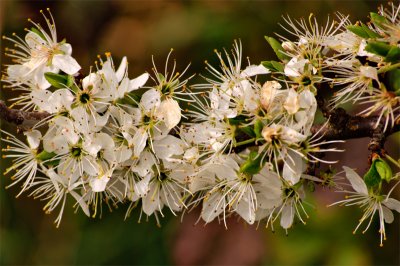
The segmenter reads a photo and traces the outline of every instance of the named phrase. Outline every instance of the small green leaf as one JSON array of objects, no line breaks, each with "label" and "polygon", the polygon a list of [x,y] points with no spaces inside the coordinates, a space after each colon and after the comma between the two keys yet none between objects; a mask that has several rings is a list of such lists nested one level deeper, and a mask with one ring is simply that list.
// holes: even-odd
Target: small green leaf
[{"label": "small green leaf", "polygon": [[33,28],[32,26],[31,31],[36,34],[41,38],[44,40],[46,40],[46,39],[42,32],[36,28],[34,26]]},{"label": "small green leaf", "polygon": [[261,158],[263,157],[256,152],[255,151],[251,151],[248,158],[247,159],[241,166],[240,168],[240,172],[249,174],[253,175],[259,173],[259,170],[260,172],[262,166],[261,163]]},{"label": "small green leaf", "polygon": [[368,52],[384,57],[386,57],[389,52],[391,48],[392,47],[388,44],[383,42],[373,41],[369,41],[365,49]]},{"label": "small green leaf", "polygon": [[239,129],[247,135],[253,138],[257,136],[256,135],[252,128],[249,126],[247,127],[240,127]]},{"label": "small green leaf", "polygon": [[261,64],[268,69],[273,72],[282,72],[284,71],[284,67],[282,63],[275,61],[262,61]]},{"label": "small green leaf", "polygon": [[374,160],[374,163],[376,170],[378,173],[381,179],[387,181],[389,183],[393,175],[392,172],[391,167],[383,159],[379,158],[379,159]]},{"label": "small green leaf", "polygon": [[400,69],[395,69],[388,72],[387,72],[385,76],[387,81],[386,86],[387,84],[387,89],[396,93],[400,93]]},{"label": "small green leaf", "polygon": [[388,24],[388,22],[386,18],[385,17],[373,12],[370,13],[371,20],[374,24],[382,29],[384,28],[384,24]]},{"label": "small green leaf", "polygon": [[369,37],[370,38],[380,38],[381,36],[377,33],[373,31],[366,25],[362,23],[361,22],[361,26],[364,31]]},{"label": "small green leaf", "polygon": [[364,29],[363,28],[363,27],[355,25],[351,25],[347,26],[347,29],[356,35],[362,38],[367,39],[369,38],[369,36],[367,32],[366,33]]},{"label": "small green leaf", "polygon": [[264,125],[261,120],[257,120],[254,125],[254,131],[257,139],[262,138],[262,134],[261,133],[263,129]]},{"label": "small green leaf", "polygon": [[52,160],[57,154],[53,152],[48,152],[44,150],[40,153],[36,155],[36,159],[44,163],[44,165],[49,166],[54,166],[59,164],[59,160]]},{"label": "small green leaf", "polygon": [[50,72],[46,72],[44,75],[47,81],[53,86],[60,89],[61,88],[71,87],[74,83],[74,77],[70,75],[55,74],[55,73]]},{"label": "small green leaf", "polygon": [[249,117],[242,115],[240,115],[234,118],[229,118],[228,121],[229,119],[229,124],[234,125],[238,125],[246,122],[246,119]]},{"label": "small green leaf", "polygon": [[375,166],[374,161],[371,165],[370,169],[368,171],[364,176],[364,180],[368,188],[374,187],[380,184],[381,183],[381,179],[379,174],[376,169]]},{"label": "small green leaf", "polygon": [[290,57],[283,53],[284,50],[280,42],[275,39],[272,37],[265,36],[265,38],[268,42],[276,54],[279,59],[283,61],[290,60]]},{"label": "small green leaf", "polygon": [[386,62],[390,62],[395,63],[400,61],[400,48],[396,46],[391,46],[391,47],[389,51],[386,56],[385,60]]}]

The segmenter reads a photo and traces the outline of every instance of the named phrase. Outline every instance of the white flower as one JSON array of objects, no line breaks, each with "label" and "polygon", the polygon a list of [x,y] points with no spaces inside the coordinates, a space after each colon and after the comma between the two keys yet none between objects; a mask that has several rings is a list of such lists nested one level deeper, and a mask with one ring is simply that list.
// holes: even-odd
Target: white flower
[{"label": "white flower", "polygon": [[50,19],[43,15],[46,21],[48,27],[49,33],[38,24],[31,21],[37,30],[34,31],[30,30],[25,37],[25,41],[19,38],[14,39],[3,37],[15,43],[20,50],[10,50],[14,55],[13,57],[17,60],[18,64],[10,65],[7,73],[9,79],[16,80],[23,83],[28,80],[34,80],[37,85],[42,89],[50,88],[50,84],[45,80],[44,75],[45,72],[49,72],[58,73],[60,70],[70,75],[77,73],[81,67],[71,55],[72,49],[70,44],[63,42],[58,42],[56,29],[53,18],[49,11]]},{"label": "white flower", "polygon": [[300,59],[296,57],[293,57],[286,65],[284,69],[284,72],[286,76],[291,77],[301,77],[304,72],[305,65],[309,63],[309,60],[307,59]]},{"label": "white flower", "polygon": [[168,207],[173,214],[178,211],[181,211],[184,206],[184,199],[183,195],[185,190],[178,180],[176,180],[170,177],[165,173],[160,173],[160,175],[152,178],[149,184],[149,189],[147,194],[143,197],[142,204],[143,212],[148,215],[156,214],[156,212],[160,212],[163,216],[162,211],[164,205]]},{"label": "white flower", "polygon": [[360,100],[360,98],[366,94],[370,94],[373,91],[372,82],[374,80],[379,83],[377,75],[377,69],[373,67],[367,66],[360,66],[358,62],[358,64],[353,64],[350,68],[338,67],[334,67],[333,70],[338,76],[338,78],[334,80],[334,85],[339,86],[343,86],[334,96],[332,103],[336,106],[350,101],[354,103]]},{"label": "white flower", "polygon": [[306,169],[306,165],[303,159],[303,156],[298,153],[300,152],[294,152],[294,150],[289,150],[286,154],[285,156],[283,169],[282,176],[290,185],[294,185],[298,183],[302,174]]},{"label": "white flower", "polygon": [[172,161],[176,158],[173,158],[179,155],[182,155],[184,152],[185,143],[180,139],[170,135],[167,135],[166,137],[160,140],[158,140],[154,141],[153,145],[153,149],[156,156],[161,159],[169,161]]},{"label": "white flower", "polygon": [[272,103],[279,91],[282,87],[279,82],[275,81],[268,81],[262,86],[260,96],[260,101],[262,106],[265,110],[269,110]]},{"label": "white flower", "polygon": [[93,192],[101,192],[105,191],[107,184],[108,183],[110,179],[114,169],[112,168],[101,174],[97,176],[94,176],[90,177],[89,182],[90,187],[91,187]]},{"label": "white flower", "polygon": [[[379,218],[380,245],[383,246],[383,240],[386,240],[385,223],[392,223],[394,219],[392,209],[400,213],[400,201],[389,197],[390,193],[387,195],[381,195],[368,188],[363,179],[352,169],[345,166],[343,168],[346,174],[346,177],[349,181],[354,191],[343,191],[351,195],[345,197],[346,199],[331,204],[330,206],[338,204],[346,206],[358,205],[362,208],[364,213],[353,233],[356,233],[357,229],[366,221],[369,221],[363,232],[367,231],[371,224],[375,213],[378,212]],[[391,191],[392,193],[394,186]]]},{"label": "white flower", "polygon": [[66,175],[60,174],[55,172],[54,169],[50,168],[45,171],[46,177],[38,177],[36,181],[32,185],[36,188],[30,195],[48,200],[46,204],[43,209],[46,213],[50,213],[54,210],[60,205],[61,205],[59,213],[55,221],[57,227],[60,225],[65,206],[67,200],[67,196],[70,195],[74,198],[77,204],[76,206],[81,208],[84,213],[88,216],[90,216],[90,214],[88,206],[84,199],[84,196],[82,196],[75,190],[80,190],[83,184],[82,181],[78,181],[74,178],[67,174]]},{"label": "white flower", "polygon": [[171,98],[166,98],[166,99],[162,101],[157,109],[155,114],[158,120],[163,121],[168,129],[169,130],[170,130],[176,126],[177,126],[181,119],[181,110],[179,105],[177,101]]},{"label": "white flower", "polygon": [[39,170],[38,167],[39,160],[37,157],[38,149],[42,136],[39,130],[34,130],[28,131],[24,133],[27,138],[28,145],[19,140],[14,136],[2,130],[0,130],[2,134],[6,135],[6,137],[1,139],[4,143],[8,144],[1,150],[7,153],[3,155],[3,158],[12,158],[13,160],[11,166],[5,170],[4,175],[5,175],[12,171],[15,171],[15,173],[12,177],[13,182],[7,187],[13,186],[18,183],[22,182],[22,187],[21,192],[16,196],[18,196],[23,192],[31,187],[32,183],[35,181],[36,175]]},{"label": "white flower", "polygon": [[299,97],[298,93],[292,88],[288,90],[288,92],[286,100],[283,105],[285,109],[288,113],[290,115],[297,113],[300,108]]}]

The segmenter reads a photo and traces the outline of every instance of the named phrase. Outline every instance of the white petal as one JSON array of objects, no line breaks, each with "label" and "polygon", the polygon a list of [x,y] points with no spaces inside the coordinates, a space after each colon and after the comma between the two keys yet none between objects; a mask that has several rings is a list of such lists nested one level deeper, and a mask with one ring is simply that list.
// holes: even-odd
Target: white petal
[{"label": "white petal", "polygon": [[299,110],[300,106],[298,95],[298,93],[292,88],[288,90],[288,92],[286,100],[284,103],[283,107],[285,108],[288,113],[288,114],[292,115],[296,113]]},{"label": "white petal", "polygon": [[291,185],[294,185],[298,183],[300,179],[301,175],[304,170],[304,163],[302,157],[298,154],[290,150],[289,150],[286,156],[282,175],[284,179],[288,181]]},{"label": "white petal", "polygon": [[80,206],[84,213],[89,217],[90,217],[90,212],[87,204],[84,200],[82,196],[78,195],[75,191],[69,191],[69,192],[74,198]]},{"label": "white petal", "polygon": [[290,228],[293,223],[295,211],[291,204],[287,203],[283,206],[283,207],[281,215],[280,226],[281,224],[282,228],[286,229]]},{"label": "white petal", "polygon": [[400,212],[400,201],[397,200],[392,198],[389,198],[383,201],[384,206],[385,205],[390,209],[397,211],[399,214]]},{"label": "white petal", "polygon": [[92,176],[94,176],[98,175],[99,171],[99,167],[97,162],[96,162],[95,158],[89,155],[85,155],[81,160],[82,160],[82,166],[84,171],[88,174]]},{"label": "white petal", "polygon": [[169,135],[164,138],[153,143],[153,149],[157,157],[161,159],[168,159],[172,156],[175,155],[179,155],[183,154],[184,150],[183,151],[184,143],[181,139],[180,139],[170,135]]},{"label": "white petal", "polygon": [[25,37],[25,40],[29,47],[34,49],[39,45],[43,45],[45,44],[45,40],[41,38],[38,34],[35,33],[30,31],[30,32],[27,33]]},{"label": "white petal", "polygon": [[149,74],[147,73],[145,73],[134,79],[130,80],[129,89],[129,91],[136,90],[143,86],[144,86],[147,81],[149,77]]},{"label": "white petal", "polygon": [[158,119],[163,121],[169,130],[177,126],[181,119],[181,110],[179,105],[177,101],[171,98],[168,98],[161,102],[161,103],[158,109],[157,108],[157,113],[156,115]]},{"label": "white petal", "polygon": [[14,79],[19,81],[24,80],[24,77],[30,70],[31,69],[26,66],[22,65],[9,65],[7,68],[7,74],[10,79]]},{"label": "white petal", "polygon": [[148,134],[145,128],[139,128],[136,132],[132,140],[134,147],[134,156],[139,157],[140,153],[142,152],[146,145],[148,137]]},{"label": "white petal", "polygon": [[52,107],[53,113],[56,113],[62,111],[63,109],[70,110],[71,110],[71,105],[74,101],[74,97],[70,90],[66,89],[57,89],[49,98],[49,103]]},{"label": "white petal", "polygon": [[203,206],[201,214],[202,219],[207,223],[211,222],[212,221],[220,214],[224,211],[225,205],[225,200],[221,192],[218,191],[208,195],[203,201]]},{"label": "white petal", "polygon": [[106,186],[110,179],[107,175],[103,175],[99,177],[92,177],[89,182],[90,187],[91,187],[93,192],[102,192],[105,190]]},{"label": "white petal", "polygon": [[372,79],[374,79],[378,81],[378,73],[376,68],[368,66],[361,66],[360,69],[360,74],[365,77]]},{"label": "white petal", "polygon": [[153,154],[150,152],[146,150],[141,153],[139,163],[136,165],[132,165],[131,170],[137,173],[139,176],[144,177],[148,175],[148,174],[152,172],[152,167],[156,162],[156,160]]},{"label": "white petal", "polygon": [[116,150],[115,151],[115,156],[118,163],[120,163],[124,162],[130,158],[132,154],[132,150],[125,146],[126,145],[122,145]]},{"label": "white petal", "polygon": [[368,195],[368,190],[366,185],[362,178],[352,169],[348,167],[344,166],[343,167],[343,168],[346,174],[347,179],[349,180],[352,186],[355,191],[365,195]]},{"label": "white petal", "polygon": [[52,60],[52,64],[63,71],[64,72],[70,75],[72,75],[78,72],[81,68],[80,66],[74,58],[69,55],[64,55],[58,54],[54,56]]},{"label": "white petal", "polygon": [[59,47],[59,51],[60,50],[63,52],[65,53],[63,54],[70,55],[72,54],[72,47],[69,43],[65,43]]},{"label": "white petal", "polygon": [[394,216],[392,211],[388,208],[384,206],[380,206],[382,207],[382,214],[385,222],[389,224],[393,222],[394,220]]},{"label": "white petal", "polygon": [[48,101],[51,95],[51,92],[47,90],[35,89],[30,93],[31,98],[33,103],[41,109],[39,110],[50,112],[50,113],[53,111]]},{"label": "white petal", "polygon": [[36,130],[32,130],[28,131],[25,131],[24,134],[27,138],[27,141],[31,149],[37,149],[40,144],[41,138],[42,136],[40,131]]},{"label": "white petal", "polygon": [[163,206],[164,205],[160,202],[159,189],[156,193],[156,189],[158,189],[158,184],[154,183],[153,181],[150,185],[150,189],[146,196],[143,198],[142,203],[143,212],[149,215],[153,214],[158,208],[160,210]]},{"label": "white petal", "polygon": [[127,93],[129,89],[129,80],[128,78],[124,78],[118,87],[116,98],[122,98],[126,95],[124,94]]},{"label": "white petal", "polygon": [[146,196],[147,192],[148,194],[149,188],[149,183],[151,176],[151,174],[148,174],[141,180],[135,184],[135,189],[134,193],[139,197],[141,198],[145,196]]},{"label": "white petal", "polygon": [[248,194],[251,192],[247,191],[246,192],[236,206],[235,211],[237,213],[244,219],[247,223],[252,224],[255,222],[255,209],[253,205],[254,203],[248,201],[249,197]]},{"label": "white petal", "polygon": [[147,113],[148,113],[153,109],[159,106],[161,101],[161,96],[159,91],[155,89],[150,89],[143,94],[141,99],[140,102],[141,105],[144,109],[146,114]]},{"label": "white petal", "polygon": [[262,65],[251,65],[247,67],[246,68],[246,69],[242,71],[241,76],[244,77],[249,77],[257,75],[266,74],[270,73],[270,71]]},{"label": "white petal", "polygon": [[124,77],[126,72],[127,66],[128,65],[126,56],[124,56],[121,61],[120,66],[119,65],[118,69],[115,74],[116,74],[116,76],[119,83],[123,78]]}]

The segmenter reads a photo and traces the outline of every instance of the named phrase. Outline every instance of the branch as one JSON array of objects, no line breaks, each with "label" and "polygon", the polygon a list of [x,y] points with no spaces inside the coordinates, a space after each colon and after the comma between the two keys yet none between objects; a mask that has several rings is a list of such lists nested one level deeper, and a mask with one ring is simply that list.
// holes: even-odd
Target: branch
[{"label": "branch", "polygon": [[[386,137],[396,132],[400,131],[400,121],[395,121],[395,125],[391,128],[390,127],[383,133],[383,125],[385,119],[381,119],[380,123],[376,126],[379,116],[371,116],[367,117],[357,116],[350,116],[342,109],[340,108],[331,113],[330,121],[328,125],[316,125],[312,127],[311,132],[314,134],[318,133],[325,140],[341,140],[359,138],[367,137],[376,139],[379,143],[379,147]],[[396,112],[395,117],[400,115],[400,112]]]},{"label": "branch", "polygon": [[5,102],[0,100],[0,117],[1,119],[14,124],[18,126],[28,127],[32,127],[33,125],[49,116],[50,114],[46,112],[29,112],[15,109],[11,109],[4,103]]}]

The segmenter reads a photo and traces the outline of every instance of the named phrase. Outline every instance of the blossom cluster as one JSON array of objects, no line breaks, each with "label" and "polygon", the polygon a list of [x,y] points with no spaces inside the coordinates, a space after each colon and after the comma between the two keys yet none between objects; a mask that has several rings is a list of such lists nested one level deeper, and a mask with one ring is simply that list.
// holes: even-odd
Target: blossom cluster
[{"label": "blossom cluster", "polygon": [[[342,192],[347,190],[331,175],[315,176],[314,166],[319,163],[334,163],[321,159],[320,153],[341,151],[331,146],[343,140],[326,141],[320,131],[312,131],[318,107],[317,97],[323,88],[332,86],[338,88],[329,105],[332,109],[347,102],[371,104],[360,113],[366,116],[379,114],[378,125],[383,118],[385,131],[391,129],[399,116],[400,90],[398,86],[400,57],[400,27],[399,8],[391,4],[391,11],[381,10],[368,25],[352,25],[346,16],[338,15],[338,21],[329,22],[321,28],[314,17],[297,21],[286,18],[286,30],[297,38],[293,41],[281,35],[279,41],[270,37],[265,37],[281,61],[264,61],[261,65],[242,64],[242,43],[236,40],[231,51],[215,52],[220,66],[213,66],[206,61],[207,73],[202,84],[188,85],[192,76],[186,77],[187,68],[178,73],[168,54],[164,71],[159,72],[155,65],[151,74],[146,72],[133,79],[128,78],[128,62],[125,56],[117,67],[110,53],[105,53],[86,74],[72,54],[72,46],[65,41],[58,41],[54,20],[50,12],[42,12],[47,28],[33,22],[24,39],[17,36],[2,38],[15,44],[13,49],[6,48],[6,54],[13,59],[13,64],[7,64],[3,81],[5,87],[20,91],[20,96],[11,100],[14,106],[28,112],[46,112],[48,116],[24,132],[25,142],[4,130],[2,141],[6,145],[4,158],[12,158],[13,162],[5,173],[13,173],[11,186],[21,185],[21,191],[47,202],[43,210],[49,213],[59,209],[56,224],[60,224],[68,197],[75,200],[75,208],[80,209],[88,216],[95,217],[104,202],[111,207],[128,203],[127,217],[135,207],[148,216],[154,216],[158,224],[166,209],[176,215],[201,205],[201,218],[207,223],[217,219],[225,223],[227,217],[237,215],[250,224],[265,223],[273,228],[276,220],[287,231],[297,219],[303,223],[308,216],[303,204],[310,184],[326,185]],[[382,181],[391,184],[399,178],[399,174],[392,174],[390,166],[381,158],[376,158],[363,181],[351,168],[345,168],[346,176],[356,192],[338,204],[351,205],[358,204],[366,209],[360,224],[378,211],[381,223],[381,237],[385,236],[384,224],[393,221],[392,210],[400,211],[400,202],[389,197],[397,183],[385,197],[382,192]]]}]

